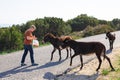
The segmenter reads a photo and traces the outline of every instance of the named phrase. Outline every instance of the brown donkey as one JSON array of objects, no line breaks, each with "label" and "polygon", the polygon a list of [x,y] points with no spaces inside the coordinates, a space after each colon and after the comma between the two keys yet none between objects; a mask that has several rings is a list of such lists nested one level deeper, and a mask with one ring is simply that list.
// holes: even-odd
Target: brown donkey
[{"label": "brown donkey", "polygon": [[67,53],[66,60],[68,58],[69,54],[69,50],[67,49],[70,49],[70,58],[71,56],[71,48],[67,46],[64,46],[63,42],[66,38],[68,40],[73,39],[69,36],[56,37],[51,33],[47,33],[44,37],[43,41],[46,42],[50,42],[53,46],[54,48],[51,54],[51,60],[52,62],[54,52],[58,49],[59,53],[59,62],[61,59],[61,51],[62,49],[66,49]]},{"label": "brown donkey", "polygon": [[114,69],[109,58],[107,57],[105,53],[106,53],[106,49],[104,45],[102,43],[98,42],[80,42],[73,40],[65,40],[64,43],[65,46],[70,46],[74,51],[74,55],[71,57],[70,66],[72,65],[72,60],[75,56],[80,55],[81,65],[80,69],[82,69],[83,65],[83,62],[82,55],[92,54],[95,53],[98,59],[99,63],[98,68],[95,70],[98,71],[99,70],[102,62],[101,56],[103,56],[105,60],[106,58],[109,63],[112,70],[114,70]]}]

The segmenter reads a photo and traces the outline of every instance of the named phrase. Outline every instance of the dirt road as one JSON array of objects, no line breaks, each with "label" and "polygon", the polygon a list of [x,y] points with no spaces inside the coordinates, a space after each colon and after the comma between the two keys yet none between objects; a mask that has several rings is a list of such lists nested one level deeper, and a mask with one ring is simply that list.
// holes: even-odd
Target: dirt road
[{"label": "dirt road", "polygon": [[[69,68],[73,68],[74,67],[80,64],[79,56],[78,56],[73,59],[73,66],[71,67],[69,65],[70,61],[70,57],[69,59],[65,59],[66,55],[66,51],[64,50],[62,50],[62,60],[60,62],[58,61],[59,59],[58,51],[57,50],[54,54],[53,61],[50,62],[50,58],[51,54],[53,48],[52,45],[48,45],[50,46],[38,47],[40,48],[34,48],[35,56],[35,62],[39,64],[38,66],[31,66],[30,59],[30,55],[28,54],[26,58],[26,62],[27,66],[22,67],[20,66],[20,62],[23,52],[23,50],[19,51],[9,54],[4,55],[0,55],[0,80],[51,80],[55,77],[54,75],[62,73]],[[104,45],[105,43],[105,45],[108,50],[109,46],[108,40],[105,39],[105,34],[100,34],[102,35],[99,35],[83,38],[78,41],[99,41],[103,43]],[[114,44],[114,46],[115,48],[120,47],[120,31],[116,31],[118,32],[115,32],[117,38]],[[82,57],[84,58],[84,63],[90,61],[93,57],[94,59],[95,55],[89,55],[91,56],[86,56]]]}]

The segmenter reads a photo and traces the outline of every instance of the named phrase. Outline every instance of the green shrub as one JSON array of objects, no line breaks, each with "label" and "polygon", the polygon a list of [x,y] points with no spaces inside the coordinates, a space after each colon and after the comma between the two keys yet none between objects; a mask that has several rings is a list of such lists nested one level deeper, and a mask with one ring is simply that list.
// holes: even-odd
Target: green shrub
[{"label": "green shrub", "polygon": [[83,31],[84,33],[83,32],[83,37],[95,35],[105,33],[109,31],[114,31],[114,29],[107,25],[99,25],[94,27],[90,26],[86,26],[88,27]]},{"label": "green shrub", "polygon": [[109,71],[104,69],[103,71],[102,69],[102,75],[108,75],[109,73]]}]

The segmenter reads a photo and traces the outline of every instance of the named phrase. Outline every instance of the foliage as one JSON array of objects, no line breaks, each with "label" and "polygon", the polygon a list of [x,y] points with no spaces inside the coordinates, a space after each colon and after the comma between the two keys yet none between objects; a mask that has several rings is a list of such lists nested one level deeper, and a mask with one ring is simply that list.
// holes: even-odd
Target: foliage
[{"label": "foliage", "polygon": [[104,25],[108,25],[110,23],[108,21],[104,20],[98,20],[98,24]]},{"label": "foliage", "polygon": [[82,14],[73,19],[68,21],[68,22],[71,26],[72,27],[72,31],[82,31],[83,30],[89,25],[94,27],[95,26],[98,24],[98,20],[96,18],[87,16],[86,14]]},{"label": "foliage", "polygon": [[111,22],[111,25],[114,29],[119,30],[120,30],[120,19],[116,18],[117,19],[113,19]]},{"label": "foliage", "polygon": [[28,29],[31,25],[35,25],[37,29],[36,30],[33,34],[36,35],[37,39],[41,42],[39,42],[40,44],[42,43],[41,41],[46,33],[52,33],[57,36],[65,35],[69,35],[76,39],[83,37],[90,36],[107,32],[108,31],[120,30],[120,19],[113,19],[112,21],[100,20],[96,18],[91,16],[87,16],[87,14],[81,14],[74,18],[65,22],[60,18],[54,17],[50,17],[38,18],[34,20],[31,20],[27,22],[24,24],[18,25],[20,24],[14,25],[13,25],[10,27],[0,28],[0,53],[6,51],[4,52],[8,51],[19,50],[23,48],[23,35],[26,29]]},{"label": "foliage", "polygon": [[1,28],[0,31],[0,53],[1,51],[12,50],[17,50],[22,49],[22,44],[23,46],[22,41],[22,35],[20,31],[19,31],[17,27],[11,26],[13,27],[5,28]]},{"label": "foliage", "polygon": [[63,19],[53,17],[49,18],[51,17],[45,17],[45,21],[48,25],[49,23],[49,27],[47,32],[53,33],[54,35],[61,36],[59,35],[67,34],[71,32],[71,27],[62,20]]},{"label": "foliage", "polygon": [[81,31],[77,32],[73,32],[70,34],[68,35],[70,36],[74,39],[78,39],[82,38],[83,34],[83,32]]},{"label": "foliage", "polygon": [[[118,54],[117,56],[116,54],[115,59],[111,60],[113,61],[113,65],[115,69],[115,71],[111,71],[104,69],[102,71],[102,77],[106,76],[104,77],[109,78],[107,80],[109,79],[110,80],[120,80],[120,73],[119,75],[120,71],[120,64],[119,66],[120,60],[120,56]],[[107,79],[102,78],[99,80],[105,80]],[[118,51],[119,53],[119,50]],[[107,67],[107,66],[106,65],[106,67]]]},{"label": "foliage", "polygon": [[109,31],[113,31],[115,30],[108,25],[99,25],[95,27],[88,26],[84,31],[83,30],[84,34],[83,37],[95,35],[108,32]]},{"label": "foliage", "polygon": [[53,33],[55,35],[59,36],[65,34],[69,34],[71,32],[71,28],[68,23],[67,25],[61,18],[49,17],[45,17],[44,19],[40,19],[32,20],[27,22],[26,25],[24,24],[19,27],[19,28],[23,34],[27,28],[28,29],[30,26],[31,24],[32,26],[32,24],[36,26],[37,29],[36,30],[34,33],[39,40],[42,40],[44,35],[49,32],[49,33]]},{"label": "foliage", "polygon": [[102,75],[108,75],[109,73],[109,71],[105,69],[102,70]]}]

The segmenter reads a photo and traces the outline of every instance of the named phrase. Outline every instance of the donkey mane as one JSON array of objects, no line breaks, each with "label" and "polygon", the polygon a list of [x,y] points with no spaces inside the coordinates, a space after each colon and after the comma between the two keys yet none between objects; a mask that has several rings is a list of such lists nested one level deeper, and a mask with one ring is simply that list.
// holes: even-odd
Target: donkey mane
[{"label": "donkey mane", "polygon": [[44,37],[48,36],[52,38],[57,38],[51,33],[47,33]]}]

